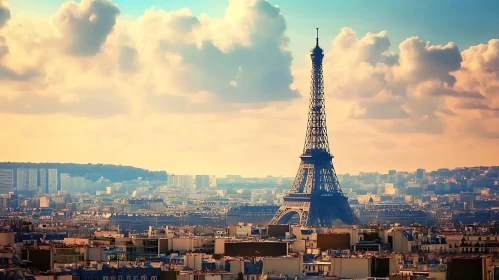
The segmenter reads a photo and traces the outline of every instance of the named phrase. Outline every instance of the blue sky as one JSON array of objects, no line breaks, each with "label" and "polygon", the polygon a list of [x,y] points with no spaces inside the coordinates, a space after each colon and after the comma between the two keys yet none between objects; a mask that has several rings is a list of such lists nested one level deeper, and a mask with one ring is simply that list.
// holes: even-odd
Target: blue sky
[{"label": "blue sky", "polygon": [[[314,27],[321,27],[321,42],[330,42],[343,26],[352,27],[361,36],[368,32],[376,33],[383,30],[387,30],[392,44],[392,50],[397,51],[396,46],[405,39],[412,36],[418,36],[435,44],[445,44],[450,41],[455,42],[461,50],[480,43],[485,43],[491,38],[499,36],[499,25],[497,21],[499,10],[499,1],[493,0],[440,0],[436,1],[432,0],[404,1],[400,0],[362,0],[350,1],[328,0],[270,0],[271,3],[280,7],[288,26],[288,34],[291,40],[290,48],[295,55],[294,65],[301,66],[304,62],[305,55],[313,43]],[[113,0],[120,8],[122,18],[134,19],[142,15],[145,10],[152,7],[168,10],[176,10],[188,7],[196,16],[204,13],[216,17],[223,17],[228,0],[142,0],[138,1],[126,0]],[[47,17],[56,12],[63,0],[17,0],[10,3],[13,16],[21,12],[25,15]],[[328,51],[329,43],[322,43],[323,47]]]}]

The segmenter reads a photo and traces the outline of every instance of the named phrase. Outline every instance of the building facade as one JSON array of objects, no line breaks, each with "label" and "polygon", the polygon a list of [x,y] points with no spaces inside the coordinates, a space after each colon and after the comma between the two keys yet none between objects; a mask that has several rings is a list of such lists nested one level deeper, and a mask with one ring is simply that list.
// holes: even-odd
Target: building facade
[{"label": "building facade", "polygon": [[39,171],[39,193],[47,193],[47,183],[48,185],[47,176],[47,169],[43,168],[40,168]]},{"label": "building facade", "polygon": [[195,178],[195,185],[196,189],[202,189],[210,187],[210,176],[208,175],[196,175]]},{"label": "building facade", "polygon": [[47,184],[47,193],[52,194],[57,194],[58,188],[58,173],[57,169],[48,169]]},{"label": "building facade", "polygon": [[13,191],[14,189],[14,179],[13,170],[11,169],[0,169],[0,194],[8,194],[8,193]]},{"label": "building facade", "polygon": [[30,168],[29,170],[28,168],[28,189],[31,191],[38,191],[38,169],[34,168]]}]

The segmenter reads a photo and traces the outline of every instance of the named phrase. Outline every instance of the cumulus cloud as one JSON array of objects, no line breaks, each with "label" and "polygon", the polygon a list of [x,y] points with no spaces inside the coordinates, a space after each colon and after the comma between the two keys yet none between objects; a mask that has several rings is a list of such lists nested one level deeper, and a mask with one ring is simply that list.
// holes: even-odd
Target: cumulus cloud
[{"label": "cumulus cloud", "polygon": [[111,32],[116,23],[116,19],[120,12],[117,6],[109,0],[84,0],[79,3],[72,1],[64,3],[55,17],[55,23],[61,33],[62,39],[66,44],[67,51],[72,54],[76,55],[85,56],[94,55],[99,52],[101,47],[105,42],[108,36]]},{"label": "cumulus cloud", "polygon": [[[146,114],[152,110],[164,113],[195,113],[234,112],[246,109],[263,108],[270,102],[291,100],[299,97],[299,92],[291,88],[293,77],[291,73],[292,54],[287,48],[289,39],[286,35],[286,23],[278,8],[263,0],[230,1],[224,18],[215,18],[204,15],[196,17],[187,9],[168,11],[150,9],[135,21],[120,20],[118,7],[109,0],[85,0],[78,3],[73,1],[64,3],[50,23],[35,20],[7,26],[4,38],[0,36],[0,78],[9,82],[0,86],[4,91],[5,104],[2,111],[32,114],[67,113],[74,109],[78,115],[103,116],[135,111]],[[124,98],[132,106],[122,106]],[[100,110],[106,106],[110,107],[105,113]],[[85,95],[88,88],[94,93]],[[28,100],[39,100],[36,105]],[[69,104],[62,100],[73,100]]]},{"label": "cumulus cloud", "polygon": [[[333,51],[331,57],[336,62],[347,64],[352,64],[360,62],[364,62],[376,67],[377,62],[389,65],[393,65],[398,63],[398,55],[390,51],[391,44],[387,36],[387,31],[382,31],[376,34],[370,32],[365,35],[361,39],[357,39],[357,34],[352,28],[344,27],[336,37],[333,42]],[[348,56],[348,58],[345,57],[341,58],[335,56],[334,53],[341,53]]]},{"label": "cumulus cloud", "polygon": [[474,71],[478,70],[487,73],[498,73],[499,69],[499,39],[492,39],[486,44],[481,44],[476,46],[472,46],[466,50],[462,53],[464,59],[463,64],[463,68],[468,69]]},{"label": "cumulus cloud", "polygon": [[[292,55],[288,48],[289,39],[286,34],[286,22],[279,8],[263,0],[229,1],[224,18],[195,16],[187,9],[172,11],[149,9],[135,21],[119,20],[120,9],[109,0],[86,0],[79,3],[71,1],[62,5],[52,21],[58,32],[35,23],[25,22],[23,29],[17,25],[7,26],[0,40],[0,79],[12,82],[30,81],[10,88],[10,102],[21,102],[26,94],[32,94],[35,101],[39,96],[50,96],[54,112],[67,112],[75,108],[61,101],[69,99],[84,103],[90,99],[98,106],[109,106],[108,114],[120,114],[129,109],[144,113],[152,110],[164,113],[195,113],[236,112],[248,109],[263,109],[271,102],[297,100],[300,95],[296,89],[295,79],[291,72]],[[496,40],[464,50],[462,56],[455,44],[434,45],[417,37],[410,37],[393,48],[387,32],[369,33],[359,37],[352,28],[343,28],[333,41],[331,51],[326,53],[324,67],[326,90],[329,96],[342,99],[350,107],[345,110],[345,116],[359,122],[378,122],[373,127],[384,133],[444,133],[447,118],[459,116],[462,110],[480,105],[481,115],[495,116],[492,111],[499,106],[495,97],[499,87],[497,76],[499,44]],[[89,106],[83,105],[76,110],[80,113],[94,114]],[[89,85],[99,98],[93,98],[83,95]],[[132,107],[111,105],[123,103],[122,99],[131,101]],[[306,83],[302,95],[307,96],[309,78],[299,83]],[[11,107],[27,113],[23,107],[10,103]],[[30,112],[49,112],[32,106]],[[67,55],[59,55],[60,45],[67,51]],[[24,35],[29,27],[31,36]]]},{"label": "cumulus cloud", "polygon": [[[189,11],[168,12],[151,10],[138,20],[139,29],[145,30],[152,26],[158,25],[165,26],[164,31],[154,35],[149,34],[138,40],[142,42],[146,40],[156,46],[152,54],[155,60],[166,66],[162,75],[175,84],[175,88],[157,89],[155,93],[161,95],[172,95],[171,91],[194,93],[201,91],[207,91],[216,95],[223,101],[235,103],[254,103],[281,100],[288,100],[299,97],[299,93],[289,88],[293,81],[291,70],[292,57],[287,47],[288,39],[285,35],[286,23],[278,8],[263,0],[256,1],[230,1],[225,18],[220,20],[204,17],[194,18]],[[167,71],[172,67],[176,71]]]},{"label": "cumulus cloud", "polygon": [[[484,59],[467,53],[474,47],[464,51],[462,56],[455,44],[451,42],[445,45],[434,45],[417,37],[410,37],[399,44],[397,52],[391,50],[391,45],[387,32],[369,33],[359,38],[351,28],[343,28],[333,41],[331,51],[326,54],[324,67],[326,90],[334,98],[339,98],[353,102],[349,113],[350,119],[372,122],[374,127],[383,133],[414,133],[441,134],[445,132],[448,118],[458,116],[456,104],[463,100],[480,100],[487,103],[487,89],[482,87],[473,87],[471,82],[463,82],[463,71],[470,71],[466,57],[486,62],[488,66],[483,71],[489,73],[494,66],[493,59],[495,52],[489,47],[478,47]],[[470,64],[476,65],[476,61]]]},{"label": "cumulus cloud", "polygon": [[455,77],[450,72],[459,70],[462,60],[461,55],[456,45],[451,42],[444,46],[437,45],[433,45],[429,42],[425,42],[418,37],[411,37],[402,42],[399,46],[400,52],[400,66],[398,71],[399,78],[406,81],[418,83],[418,82],[438,79],[450,86],[454,85],[456,81]]},{"label": "cumulus cloud", "polygon": [[126,72],[134,72],[136,69],[137,51],[134,47],[124,46],[120,48],[119,64],[121,71]]},{"label": "cumulus cloud", "polygon": [[5,25],[10,18],[11,17],[10,10],[6,4],[7,4],[7,2],[2,0],[0,0],[0,29]]},{"label": "cumulus cloud", "polygon": [[0,36],[0,80],[20,81],[24,81],[29,80],[34,77],[38,75],[38,71],[32,68],[30,69],[26,69],[21,72],[19,72],[4,65],[3,62],[4,58],[9,54],[9,48],[6,41],[5,37]]},{"label": "cumulus cloud", "polygon": [[484,96],[479,100],[461,100],[454,103],[455,108],[461,112],[460,116],[461,128],[465,131],[471,131],[473,135],[477,135],[489,138],[497,138],[492,136],[499,135],[499,40],[492,38],[488,43],[470,47],[462,52],[463,61],[461,70],[456,72],[457,84],[462,88],[466,88],[473,91],[479,91]]}]

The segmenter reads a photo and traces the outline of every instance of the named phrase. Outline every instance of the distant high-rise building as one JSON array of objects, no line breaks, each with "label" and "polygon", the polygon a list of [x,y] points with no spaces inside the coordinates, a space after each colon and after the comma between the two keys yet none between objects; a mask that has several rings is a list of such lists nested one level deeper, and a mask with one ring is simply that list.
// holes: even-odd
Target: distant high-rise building
[{"label": "distant high-rise building", "polygon": [[47,189],[47,193],[52,194],[57,194],[58,188],[57,190],[58,182],[58,174],[57,169],[48,169],[48,174],[47,179],[48,177]]},{"label": "distant high-rise building", "polygon": [[29,180],[28,169],[24,168],[18,168],[16,171],[16,187],[17,191],[28,191],[29,189]]},{"label": "distant high-rise building", "polygon": [[9,200],[10,202],[9,196],[4,194],[0,194],[0,209],[3,208],[9,208],[10,203]]},{"label": "distant high-rise building", "polygon": [[34,168],[30,168],[28,171],[28,187],[30,191],[37,191],[38,189],[38,169]]},{"label": "distant high-rise building", "polygon": [[217,180],[215,175],[212,175],[211,177],[210,175],[209,182],[210,187],[216,187],[217,185]]},{"label": "distant high-rise building", "polygon": [[179,187],[186,188],[191,188],[195,187],[194,176],[190,175],[179,175]]},{"label": "distant high-rise building", "polygon": [[196,189],[201,189],[208,188],[210,185],[210,176],[208,175],[196,175],[195,178],[195,183]]},{"label": "distant high-rise building", "polygon": [[70,189],[71,185],[70,183],[71,177],[69,173],[60,173],[61,188],[62,190],[66,190]]},{"label": "distant high-rise building", "polygon": [[394,195],[396,191],[394,187],[394,184],[392,183],[385,183],[385,188],[384,192],[385,194]]},{"label": "distant high-rise building", "polygon": [[167,177],[167,185],[170,186],[178,186],[178,175],[172,174],[168,174]]},{"label": "distant high-rise building", "polygon": [[419,183],[422,182],[426,174],[425,169],[417,169],[415,175],[415,181]]},{"label": "distant high-rise building", "polygon": [[0,169],[0,194],[8,194],[8,193],[13,191],[14,189],[14,179],[13,170],[11,169]]},{"label": "distant high-rise building", "polygon": [[17,194],[13,194],[13,193],[9,195],[10,200],[9,203],[9,207],[11,208],[15,208],[19,207],[19,198]]},{"label": "distant high-rise building", "polygon": [[227,175],[226,174],[224,182],[225,181],[227,183],[240,183],[242,180],[242,176],[240,175]]},{"label": "distant high-rise building", "polygon": [[85,188],[85,181],[84,177],[73,177],[68,173],[60,173],[60,178],[61,190],[67,191],[76,191],[80,190],[80,191]]},{"label": "distant high-rise building", "polygon": [[39,171],[39,193],[47,193],[48,190],[47,185],[48,187],[48,182],[47,169],[43,168],[40,168]]},{"label": "distant high-rise building", "polygon": [[394,176],[396,174],[396,170],[389,170],[388,173],[389,176]]},{"label": "distant high-rise building", "polygon": [[195,187],[195,183],[194,176],[190,175],[178,175],[170,174],[168,175],[167,184],[168,186],[172,186],[184,188],[191,188]]}]

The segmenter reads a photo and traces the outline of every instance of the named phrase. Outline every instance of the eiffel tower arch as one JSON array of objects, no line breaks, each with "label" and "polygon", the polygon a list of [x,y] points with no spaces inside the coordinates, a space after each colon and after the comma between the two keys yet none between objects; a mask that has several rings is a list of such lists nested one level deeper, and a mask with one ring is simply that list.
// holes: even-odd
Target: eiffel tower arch
[{"label": "eiffel tower arch", "polygon": [[282,205],[270,222],[270,224],[278,224],[287,223],[293,216],[297,215],[299,219],[299,224],[303,226],[330,226],[338,219],[347,224],[353,224],[357,222],[357,218],[348,204],[348,200],[342,191],[332,161],[333,157],[330,152],[327,132],[322,64],[324,55],[323,50],[319,47],[318,30],[317,31],[316,47],[311,51],[312,66],[310,98],[305,144],[297,174],[290,190],[284,198]]}]

